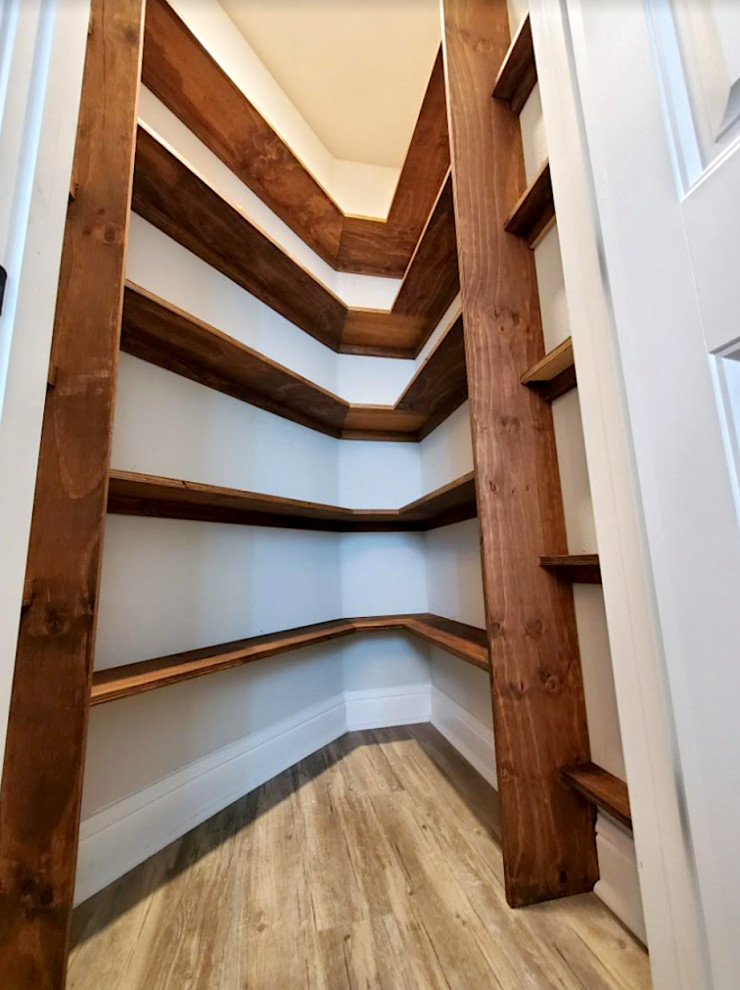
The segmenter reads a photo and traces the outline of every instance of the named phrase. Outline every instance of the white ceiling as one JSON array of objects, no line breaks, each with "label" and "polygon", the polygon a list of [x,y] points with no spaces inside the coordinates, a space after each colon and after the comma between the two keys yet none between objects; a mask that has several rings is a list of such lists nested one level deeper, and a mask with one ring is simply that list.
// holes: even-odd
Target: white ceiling
[{"label": "white ceiling", "polygon": [[253,49],[334,158],[399,168],[403,163],[440,40],[439,0],[221,0],[222,5]]}]

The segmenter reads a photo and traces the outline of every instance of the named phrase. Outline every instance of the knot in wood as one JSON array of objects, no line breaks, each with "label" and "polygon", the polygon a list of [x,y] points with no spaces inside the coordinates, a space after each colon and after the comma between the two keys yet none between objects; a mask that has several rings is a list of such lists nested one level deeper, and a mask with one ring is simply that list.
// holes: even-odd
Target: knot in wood
[{"label": "knot in wood", "polygon": [[538,675],[540,682],[544,687],[547,693],[552,694],[557,694],[562,690],[563,684],[562,678],[557,674],[546,668],[540,667],[538,671]]},{"label": "knot in wood", "polygon": [[44,878],[39,877],[31,873],[27,873],[19,878],[18,886],[21,900],[27,913],[32,914],[48,910],[54,904],[54,893],[52,885]]},{"label": "knot in wood", "polygon": [[52,603],[48,603],[44,608],[43,621],[44,630],[48,635],[57,636],[66,632],[69,628],[70,622],[68,613],[63,608],[59,607]]}]

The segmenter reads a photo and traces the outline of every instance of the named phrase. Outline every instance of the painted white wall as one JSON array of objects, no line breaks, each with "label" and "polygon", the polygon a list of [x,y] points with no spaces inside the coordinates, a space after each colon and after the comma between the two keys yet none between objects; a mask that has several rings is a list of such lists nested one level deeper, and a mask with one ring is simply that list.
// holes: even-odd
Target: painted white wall
[{"label": "painted white wall", "polygon": [[119,368],[119,386],[113,439],[112,464],[117,469],[135,471],[334,504],[339,498],[337,440],[267,412],[131,356],[122,353]]},{"label": "painted white wall", "polygon": [[122,516],[109,519],[100,605],[96,663],[98,669],[336,618],[342,590],[337,536],[333,534]]},{"label": "painted white wall", "polygon": [[10,0],[0,10],[0,258],[9,275],[0,327],[0,484],[0,728],[0,753],[4,749],[22,596],[52,331],[86,41],[89,7],[87,0]]}]

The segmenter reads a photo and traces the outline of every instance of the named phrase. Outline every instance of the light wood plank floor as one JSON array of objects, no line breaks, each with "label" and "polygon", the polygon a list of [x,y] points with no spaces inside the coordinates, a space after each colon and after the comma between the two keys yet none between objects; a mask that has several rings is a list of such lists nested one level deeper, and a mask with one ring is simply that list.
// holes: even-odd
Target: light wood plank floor
[{"label": "light wood plank floor", "polygon": [[69,968],[69,990],[343,990],[347,988],[458,988],[464,990],[535,988],[634,990],[651,986],[646,952],[591,894],[512,912],[505,901],[494,792],[430,725],[350,733],[284,773],[203,824],[82,905],[76,912]]}]

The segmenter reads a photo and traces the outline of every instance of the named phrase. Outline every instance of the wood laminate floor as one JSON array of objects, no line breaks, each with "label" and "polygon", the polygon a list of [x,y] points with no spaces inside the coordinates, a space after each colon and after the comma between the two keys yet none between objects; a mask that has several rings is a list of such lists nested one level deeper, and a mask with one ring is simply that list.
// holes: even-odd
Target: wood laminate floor
[{"label": "wood laminate floor", "polygon": [[512,911],[505,903],[494,791],[429,724],[412,727],[351,733],[299,763],[181,838],[76,910],[69,968],[69,990],[268,990],[370,988],[457,988],[461,990],[558,988],[639,990],[650,986],[648,956],[593,894]]}]

